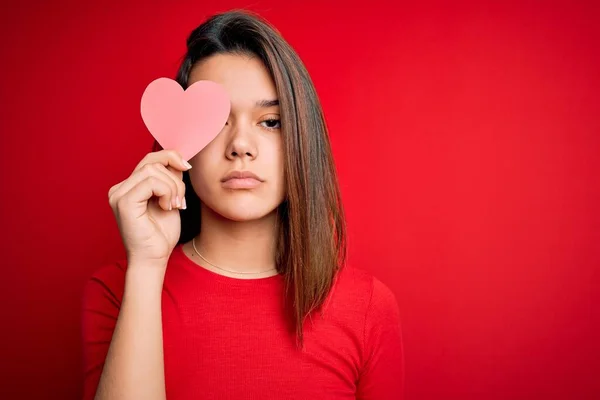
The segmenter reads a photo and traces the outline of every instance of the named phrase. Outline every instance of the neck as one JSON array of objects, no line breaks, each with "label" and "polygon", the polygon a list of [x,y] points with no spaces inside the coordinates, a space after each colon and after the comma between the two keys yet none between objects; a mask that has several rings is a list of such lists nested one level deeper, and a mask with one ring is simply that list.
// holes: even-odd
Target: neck
[{"label": "neck", "polygon": [[[198,250],[209,262],[230,271],[241,272],[260,272],[275,268],[275,250],[277,230],[277,216],[276,211],[258,220],[238,222],[227,219],[217,214],[209,208],[201,205],[201,228],[199,236],[194,240]],[[270,271],[269,274],[274,275],[277,271]]]}]

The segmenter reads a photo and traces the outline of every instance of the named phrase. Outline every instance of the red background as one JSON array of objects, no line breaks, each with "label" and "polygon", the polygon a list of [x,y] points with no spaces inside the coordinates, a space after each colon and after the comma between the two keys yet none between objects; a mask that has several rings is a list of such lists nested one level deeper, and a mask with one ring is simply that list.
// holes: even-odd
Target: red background
[{"label": "red background", "polygon": [[78,398],[80,391],[80,297],[83,283],[98,265],[123,255],[119,236],[107,200],[108,187],[125,177],[152,145],[139,113],[139,101],[146,84],[160,76],[173,76],[190,30],[212,12],[245,6],[269,18],[298,51],[313,77],[329,123],[350,226],[351,262],[373,272],[393,290],[399,299],[405,337],[408,399],[600,399],[600,360],[598,299],[600,252],[599,144],[600,34],[597,2],[523,2],[499,5],[494,2],[461,3],[385,2],[371,0],[351,7],[344,2],[237,1],[208,6],[206,2],[51,2],[3,4],[0,11],[2,48],[1,131],[2,206],[1,353],[0,398]]}]

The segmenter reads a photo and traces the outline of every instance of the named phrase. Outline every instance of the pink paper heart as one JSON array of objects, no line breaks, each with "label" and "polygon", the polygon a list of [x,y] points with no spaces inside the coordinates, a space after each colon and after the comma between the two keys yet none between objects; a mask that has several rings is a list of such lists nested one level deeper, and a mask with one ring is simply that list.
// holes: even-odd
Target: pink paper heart
[{"label": "pink paper heart", "polygon": [[179,151],[186,161],[190,159],[198,153],[205,147],[219,134],[226,122],[230,112],[230,99],[225,89],[220,85],[211,81],[198,81],[191,85],[185,90],[174,80],[167,78],[158,78],[149,84],[142,95],[141,104],[141,113],[143,121],[152,135],[164,149],[173,149]]}]

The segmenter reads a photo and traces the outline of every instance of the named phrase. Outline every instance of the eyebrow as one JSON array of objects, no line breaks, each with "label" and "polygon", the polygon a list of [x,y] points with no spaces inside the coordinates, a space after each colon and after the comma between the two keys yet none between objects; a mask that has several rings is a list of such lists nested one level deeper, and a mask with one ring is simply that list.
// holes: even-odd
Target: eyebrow
[{"label": "eyebrow", "polygon": [[267,108],[272,107],[279,106],[279,100],[277,99],[273,100],[261,100],[256,102],[256,106],[260,108]]}]

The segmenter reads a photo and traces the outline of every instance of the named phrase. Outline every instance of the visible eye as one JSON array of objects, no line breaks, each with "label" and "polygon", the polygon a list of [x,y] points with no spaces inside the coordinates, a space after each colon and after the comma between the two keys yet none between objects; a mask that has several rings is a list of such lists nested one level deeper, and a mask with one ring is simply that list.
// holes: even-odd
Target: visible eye
[{"label": "visible eye", "polygon": [[272,130],[280,129],[281,127],[281,123],[279,119],[275,119],[271,118],[260,122],[262,123],[260,124],[264,124],[266,125],[262,125],[266,128]]}]

